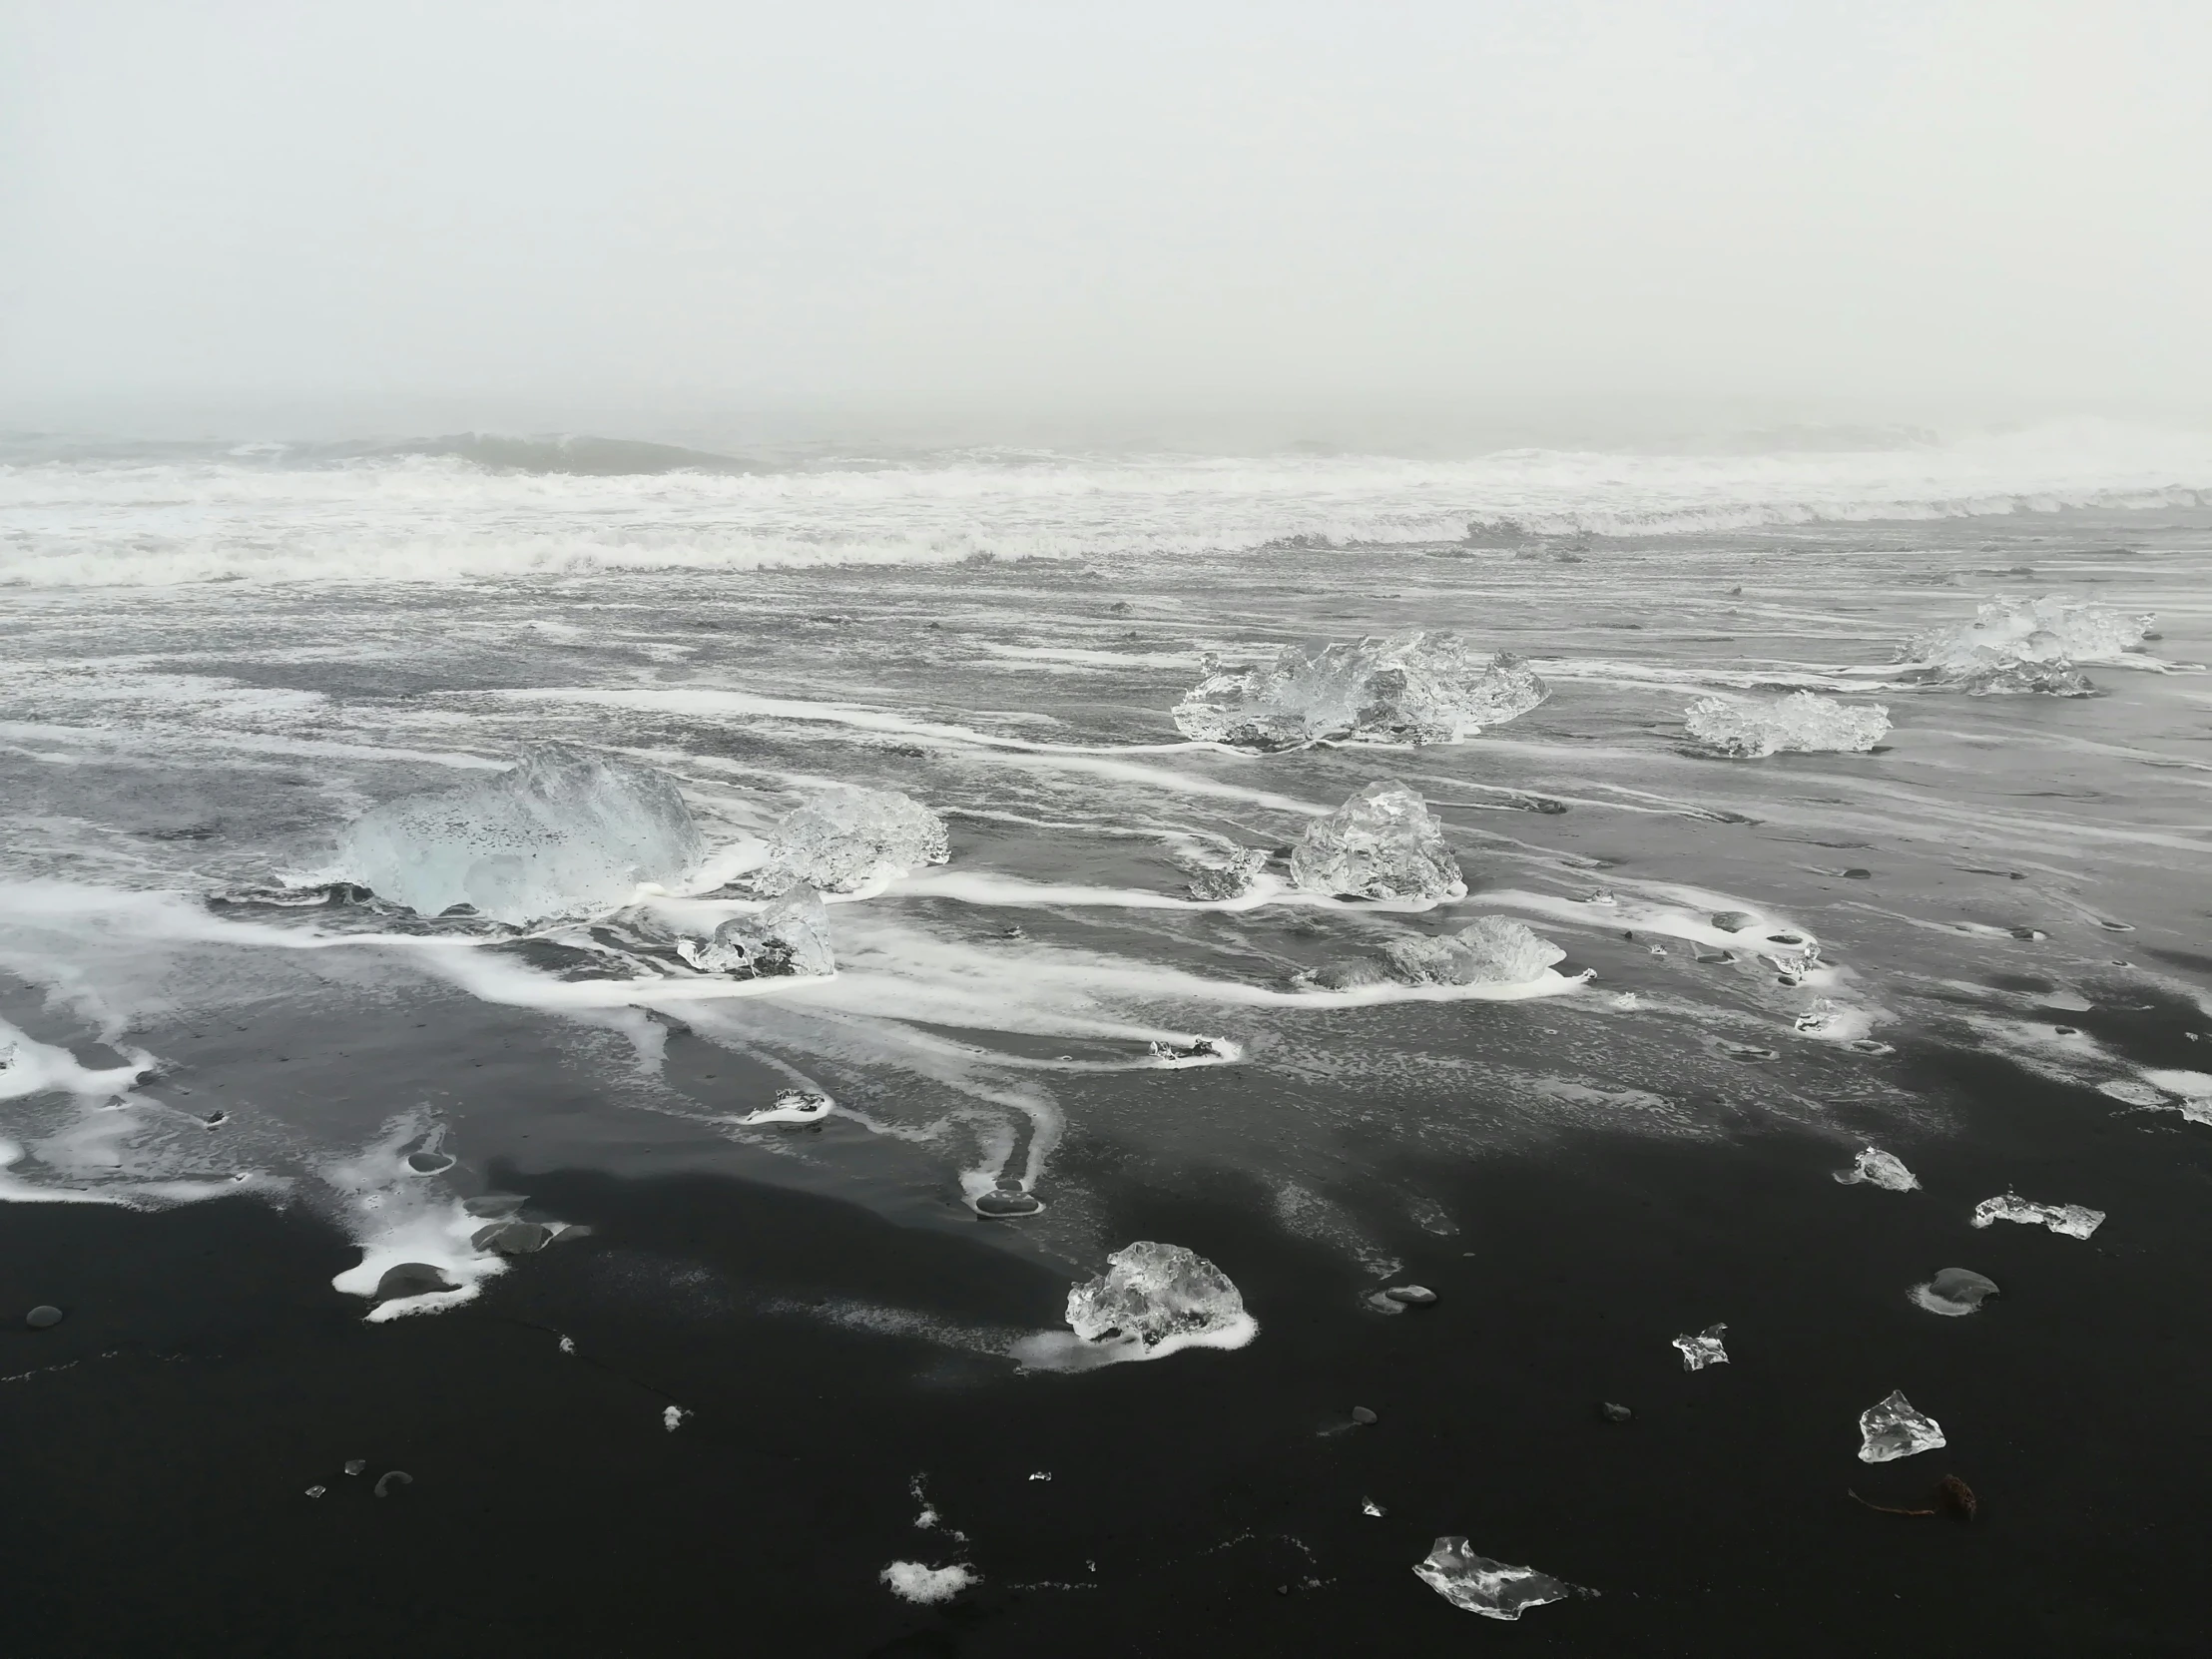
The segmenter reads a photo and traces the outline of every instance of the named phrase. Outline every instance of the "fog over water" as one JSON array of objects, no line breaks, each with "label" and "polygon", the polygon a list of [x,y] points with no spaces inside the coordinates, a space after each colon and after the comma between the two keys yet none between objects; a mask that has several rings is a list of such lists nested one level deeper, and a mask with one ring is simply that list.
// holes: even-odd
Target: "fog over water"
[{"label": "fog over water", "polygon": [[740,427],[1082,442],[1562,443],[1807,421],[2204,416],[2212,367],[2212,106],[2201,94],[2212,12],[2193,4],[1483,4],[1122,6],[1105,13],[1008,5],[407,4],[343,7],[12,4],[0,67],[0,178],[12,246],[0,287],[0,418],[17,425],[295,437],[481,428],[746,436]]}]

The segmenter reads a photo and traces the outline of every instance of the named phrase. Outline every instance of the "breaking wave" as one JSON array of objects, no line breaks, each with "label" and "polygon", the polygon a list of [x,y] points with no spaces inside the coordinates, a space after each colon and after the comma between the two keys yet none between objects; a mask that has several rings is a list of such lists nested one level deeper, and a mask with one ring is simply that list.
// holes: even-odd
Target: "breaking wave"
[{"label": "breaking wave", "polygon": [[0,475],[0,585],[37,588],[312,581],[427,582],[556,577],[610,572],[944,564],[989,559],[1159,558],[1268,548],[1396,545],[1491,548],[1529,538],[1663,536],[1796,525],[2212,505],[2212,435],[2078,423],[1882,449],[1678,456],[1522,449],[1457,460],[1302,455],[1258,457],[966,451],[903,462],[851,458],[770,469],[739,458],[627,439],[459,437],[348,445],[143,446],[100,453],[18,443]]}]

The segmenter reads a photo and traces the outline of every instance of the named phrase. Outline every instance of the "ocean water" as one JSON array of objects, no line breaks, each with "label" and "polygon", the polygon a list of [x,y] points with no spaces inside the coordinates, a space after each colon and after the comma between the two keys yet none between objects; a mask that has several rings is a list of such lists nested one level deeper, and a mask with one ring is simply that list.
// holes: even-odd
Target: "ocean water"
[{"label": "ocean water", "polygon": [[[1177,1191],[1227,1174],[1257,1213],[1375,1280],[1398,1271],[1409,1237],[1455,1231],[1422,1174],[1436,1160],[1539,1155],[1578,1136],[1726,1143],[1749,1124],[1789,1123],[1853,1149],[1945,1135],[1952,1104],[1898,1079],[1897,1049],[1951,1044],[2177,1112],[2212,1079],[2156,1078],[2057,1017],[2116,983],[2205,1006],[2202,887],[2212,770],[2212,438],[2076,426],[1845,454],[1682,456],[1521,451],[1463,460],[991,453],[822,457],[786,470],[552,471],[635,462],[621,447],[420,451],[20,443],[0,475],[0,962],[15,1050],[0,1108],[8,1197],[163,1205],[249,1192],[322,1213],[362,1245],[355,1294],[395,1260],[436,1260],[468,1287],[508,1266],[469,1250],[459,1204],[501,1170],[720,1171],[811,1187],[919,1225],[968,1225],[970,1197],[1015,1177],[1045,1208],[993,1236],[1081,1276],[1117,1245],[1097,1196],[1104,1178]],[[222,901],[328,870],[336,830],[379,801],[500,768],[547,738],[646,763],[678,779],[713,848],[741,847],[826,783],[903,790],[947,817],[952,861],[833,908],[834,980],[716,988],[600,970],[494,924]],[[1536,712],[1460,744],[1244,755],[1184,742],[1168,716],[1202,659],[1422,627],[1526,656],[1555,692]],[[1190,900],[1187,865],[1233,845],[1286,849],[1307,824],[1378,778],[1411,785],[1443,820],[1471,890],[1433,908]],[[1899,679],[1900,643],[1996,599],[2058,594],[2157,616],[2152,646],[2092,670],[2096,698],[1960,697]],[[1550,995],[1515,1000],[1405,987],[1333,993],[1294,978],[1486,913],[1526,920],[1567,952]],[[1717,761],[1686,744],[1681,719],[1695,698],[1801,689],[1887,705],[1895,728],[1878,752]],[[1819,939],[1823,966],[1797,976],[1710,923],[1730,910]],[[795,1085],[839,1103],[819,1131],[738,1122]],[[1224,1065],[1163,1067],[1150,1045],[1226,1039]]]},{"label": "ocean water", "polygon": [[[327,1616],[361,1637],[383,1617],[296,1520],[311,1463],[383,1434],[415,1472],[403,1499],[477,1562],[431,1599],[529,1623],[546,1651],[617,1651],[638,1617],[626,1586],[709,1549],[659,1593],[708,1631],[727,1584],[823,1651],[1133,1651],[1373,1636],[1457,1652],[1459,1614],[1408,1575],[1440,1533],[1605,1593],[1530,1612],[1526,1639],[1650,1646],[1655,1618],[1721,1652],[1838,1651],[1944,1651],[2011,1618],[2161,1640],[2195,1616],[2160,1600],[2194,1489],[2142,1488],[2158,1408],[2190,1397],[2205,1362],[2165,1327],[2194,1298],[2211,1115],[2212,437],[2083,424],[1833,449],[1388,455],[858,451],[757,460],[602,439],[296,445],[12,439],[0,468],[0,1168],[20,1295],[67,1305],[53,1362],[20,1369],[37,1513],[82,1515],[10,1547],[69,1585],[69,1538],[199,1529],[220,1485],[238,1560],[287,1560],[265,1620],[279,1646]],[[951,860],[830,903],[833,978],[736,981],[654,971],[599,917],[531,928],[316,896],[347,822],[399,795],[492,776],[549,739],[664,771],[704,831],[708,894],[799,802],[834,783],[904,791],[946,819]],[[1245,753],[1185,740],[1169,714],[1203,665],[1416,629],[1523,656],[1553,690],[1534,711],[1458,743]],[[1190,895],[1192,867],[1241,846],[1282,854],[1316,819],[1377,780],[1417,790],[1441,823],[1468,891],[1432,905]],[[1140,1236],[1204,1248],[1257,1319],[1113,1378],[1066,1377],[1065,1290]],[[1927,685],[1900,661],[1909,638],[2050,594],[2154,621],[2142,646],[2084,665],[2096,696],[1971,696]],[[1836,1493],[1921,1501],[1855,1462],[1853,1414],[1898,1387],[1939,1418],[1989,1504],[2001,1555],[1973,1574]],[[1565,954],[1533,987],[1328,986],[1336,969],[1493,914],[1529,924]],[[1874,751],[1718,759],[1688,740],[1691,703],[1811,691],[1891,719]],[[573,1499],[644,1507],[671,1520],[574,1564],[522,1520]],[[511,1259],[476,1248],[468,1201],[503,1190],[600,1238]],[[327,1356],[254,1413],[195,1392],[250,1353]],[[2110,1213],[2087,1243],[1971,1219],[2016,1184],[2025,1200]],[[1972,1319],[1931,1319],[1910,1288],[1961,1260],[2004,1288]],[[233,1570],[226,1557],[145,1581],[147,1642]],[[484,1553],[457,1491],[512,1505],[517,1551]],[[1685,1378],[1670,1339],[1726,1322],[1730,1364]],[[1837,1186],[1872,1145],[1919,1173],[1920,1187]],[[404,1527],[356,1543],[399,1582],[427,1546]],[[375,1302],[398,1263],[436,1266],[454,1291]],[[1444,1300],[1386,1323],[1365,1299],[1406,1277]],[[2082,1473],[2083,1422],[2127,1423],[2112,1469]],[[792,1087],[832,1098],[827,1118],[747,1122]],[[64,1593],[31,1617],[62,1646],[93,1639]],[[1636,1400],[1642,1448],[1590,1424],[1616,1394]],[[106,1473],[39,1461],[33,1444],[109,1447]],[[974,1200],[1011,1181],[1042,1208],[990,1221]],[[765,1402],[801,1451],[757,1461]],[[1347,1439],[1360,1397],[1400,1437]],[[907,1524],[946,1493],[965,1534]],[[895,1601],[885,1583],[944,1587],[945,1608]],[[485,1423],[538,1422],[510,1456]],[[726,1539],[732,1481],[758,1524]],[[165,1496],[145,1468],[206,1469]]]}]

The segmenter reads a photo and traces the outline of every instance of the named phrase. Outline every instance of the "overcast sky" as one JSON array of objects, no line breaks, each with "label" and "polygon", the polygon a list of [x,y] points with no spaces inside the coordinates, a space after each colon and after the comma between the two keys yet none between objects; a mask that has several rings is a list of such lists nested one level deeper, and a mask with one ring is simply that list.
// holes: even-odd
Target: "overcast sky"
[{"label": "overcast sky", "polygon": [[0,415],[19,421],[105,401],[500,397],[512,408],[960,400],[1055,408],[1313,400],[1755,397],[2168,409],[2212,409],[2212,3],[2158,3],[1459,0],[1139,4],[477,0],[0,0]]}]

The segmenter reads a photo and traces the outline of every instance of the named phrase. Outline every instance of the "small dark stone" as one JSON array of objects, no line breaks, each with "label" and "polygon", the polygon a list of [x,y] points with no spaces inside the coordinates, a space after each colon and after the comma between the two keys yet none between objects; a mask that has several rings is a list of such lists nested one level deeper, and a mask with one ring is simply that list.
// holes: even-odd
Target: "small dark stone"
[{"label": "small dark stone", "polygon": [[2047,934],[2035,928],[2026,926],[2016,926],[2008,930],[2011,937],[2022,940],[2032,941],[2041,940],[2047,938]]},{"label": "small dark stone", "polygon": [[386,1270],[377,1284],[374,1299],[379,1302],[406,1298],[430,1293],[451,1291],[460,1288],[437,1267],[420,1263],[403,1263]]},{"label": "small dark stone", "polygon": [[1710,917],[1711,925],[1720,930],[1733,933],[1741,931],[1756,924],[1756,918],[1747,912],[1739,911],[1728,911],[1714,914]]},{"label": "small dark stone", "polygon": [[1872,879],[1872,873],[1871,869],[1856,866],[1846,869],[1842,872],[1844,877],[1854,879]]},{"label": "small dark stone", "polygon": [[1005,1218],[1027,1216],[1038,1213],[1043,1207],[1040,1201],[1025,1192],[992,1191],[975,1198],[973,1207],[980,1216],[995,1218]]},{"label": "small dark stone", "polygon": [[466,1199],[463,1204],[464,1213],[479,1217],[502,1217],[510,1215],[527,1202],[523,1195],[507,1193],[489,1193]]},{"label": "small dark stone", "polygon": [[420,1151],[408,1155],[406,1162],[410,1170],[418,1174],[429,1175],[440,1173],[452,1167],[456,1161],[452,1156],[440,1152]]},{"label": "small dark stone", "polygon": [[46,1329],[60,1323],[64,1317],[62,1310],[51,1305],[40,1305],[29,1310],[25,1317],[25,1325],[32,1329]]},{"label": "small dark stone", "polygon": [[498,1222],[478,1230],[471,1238],[471,1247],[479,1251],[488,1250],[504,1255],[527,1255],[542,1250],[552,1237],[549,1229],[538,1223],[510,1220]]},{"label": "small dark stone", "polygon": [[1606,1401],[1600,1405],[1600,1412],[1606,1420],[1618,1423],[1630,1421],[1634,1414],[1630,1407],[1616,1402]]},{"label": "small dark stone", "polygon": [[1372,1425],[1379,1421],[1378,1414],[1372,1409],[1365,1406],[1356,1406],[1351,1409],[1351,1418],[1356,1423],[1364,1425]]},{"label": "small dark stone", "polygon": [[1416,1306],[1428,1306],[1438,1302],[1437,1294],[1421,1285],[1404,1285],[1384,1288],[1382,1294],[1395,1303]]}]

